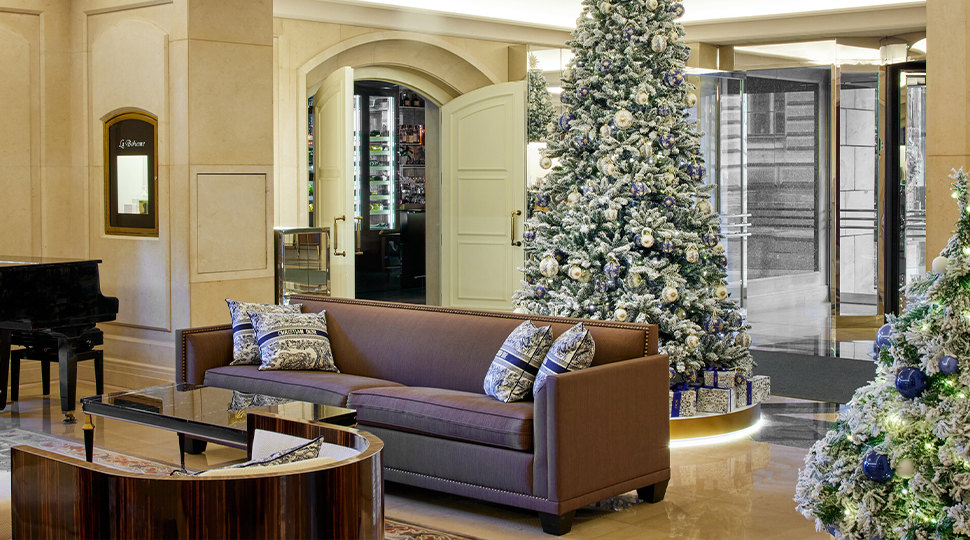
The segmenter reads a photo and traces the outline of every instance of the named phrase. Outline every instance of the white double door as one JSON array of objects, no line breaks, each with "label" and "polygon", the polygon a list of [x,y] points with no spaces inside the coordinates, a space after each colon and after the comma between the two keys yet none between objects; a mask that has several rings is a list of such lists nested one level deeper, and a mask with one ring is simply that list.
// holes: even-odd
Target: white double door
[{"label": "white double door", "polygon": [[[521,236],[526,200],[526,82],[512,82],[482,88],[453,99],[441,107],[440,249],[441,305],[506,311],[510,310],[512,292],[518,288],[523,257]],[[346,67],[337,70],[324,81],[314,96],[316,179],[316,210],[319,226],[331,226],[331,287],[333,296],[351,298],[355,296],[353,118],[353,69]],[[427,177],[427,183],[439,180]]]}]

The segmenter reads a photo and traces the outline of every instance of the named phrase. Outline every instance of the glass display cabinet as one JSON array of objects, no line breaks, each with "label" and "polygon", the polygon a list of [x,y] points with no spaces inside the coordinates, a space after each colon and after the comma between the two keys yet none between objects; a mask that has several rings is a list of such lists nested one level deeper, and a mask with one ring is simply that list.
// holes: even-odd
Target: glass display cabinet
[{"label": "glass display cabinet", "polygon": [[396,100],[392,97],[384,96],[366,96],[356,95],[355,100],[355,117],[362,120],[362,128],[359,140],[355,140],[355,156],[358,160],[358,169],[356,173],[355,190],[358,194],[357,202],[362,225],[369,231],[393,230],[397,228],[397,182],[395,177],[397,149],[395,138],[391,135],[394,131],[396,118],[395,113]]},{"label": "glass display cabinet", "polygon": [[275,270],[276,286],[275,301],[279,304],[287,304],[292,294],[304,294],[324,296],[330,296],[330,227],[323,228],[275,228]]}]

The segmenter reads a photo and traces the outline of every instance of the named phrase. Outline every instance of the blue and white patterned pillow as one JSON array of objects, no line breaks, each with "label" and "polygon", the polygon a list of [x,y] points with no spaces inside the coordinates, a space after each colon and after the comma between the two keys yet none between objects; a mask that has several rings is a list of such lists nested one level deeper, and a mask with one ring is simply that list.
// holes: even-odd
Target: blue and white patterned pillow
[{"label": "blue and white patterned pillow", "polygon": [[485,377],[484,388],[486,394],[506,403],[522,400],[531,390],[543,358],[552,344],[551,326],[536,328],[531,320],[524,322],[512,331],[505,341],[493,360]]},{"label": "blue and white patterned pillow", "polygon": [[226,299],[230,311],[233,334],[233,359],[230,365],[259,365],[261,360],[249,312],[300,313],[303,304],[281,305],[239,302],[230,299]]},{"label": "blue and white patterned pillow", "polygon": [[261,358],[260,370],[317,370],[339,372],[334,362],[326,323],[325,310],[318,314],[306,313],[269,313],[249,312],[251,317]]},{"label": "blue and white patterned pillow", "polygon": [[537,394],[549,374],[557,374],[584,369],[590,366],[595,352],[595,344],[593,338],[581,322],[566,331],[557,338],[546,355],[537,375],[532,393]]}]

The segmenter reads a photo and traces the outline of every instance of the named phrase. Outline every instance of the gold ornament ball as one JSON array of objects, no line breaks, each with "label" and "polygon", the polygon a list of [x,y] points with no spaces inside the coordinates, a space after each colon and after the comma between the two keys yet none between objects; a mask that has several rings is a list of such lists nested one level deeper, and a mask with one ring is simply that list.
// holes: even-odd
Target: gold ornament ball
[{"label": "gold ornament ball", "polygon": [[603,13],[608,14],[612,9],[612,5],[608,2],[601,2],[599,6],[600,9]]},{"label": "gold ornament ball", "polygon": [[617,219],[618,215],[618,211],[614,208],[608,208],[604,211],[604,215],[608,221],[614,221]]},{"label": "gold ornament ball", "polygon": [[713,250],[715,253],[719,255],[724,253],[724,245],[720,241],[714,246]]},{"label": "gold ornament ball", "polygon": [[583,275],[583,269],[578,266],[574,265],[569,268],[568,274],[571,279],[579,281]]},{"label": "gold ornament ball", "polygon": [[643,281],[641,274],[636,273],[632,273],[628,276],[627,281],[628,284],[631,288],[636,289],[642,285]]},{"label": "gold ornament ball", "polygon": [[549,169],[551,168],[553,163],[551,158],[547,156],[543,156],[540,160],[539,164],[542,169]]},{"label": "gold ornament ball", "polygon": [[697,98],[692,92],[688,92],[684,99],[684,103],[687,108],[693,108],[697,103]]},{"label": "gold ornament ball", "polygon": [[689,335],[685,341],[686,346],[691,349],[698,347],[699,343],[699,338],[695,335]]},{"label": "gold ornament ball", "polygon": [[580,193],[575,191],[570,193],[567,197],[567,202],[572,205],[578,203],[581,198],[582,197]]},{"label": "gold ornament ball", "polygon": [[728,296],[728,292],[727,288],[724,284],[720,284],[715,287],[714,292],[714,296],[719,300],[725,300]]},{"label": "gold ornament ball", "polygon": [[735,344],[743,348],[750,347],[751,341],[750,335],[743,331],[738,333],[735,339]]},{"label": "gold ornament ball", "polygon": [[710,202],[706,200],[702,200],[697,203],[697,209],[702,215],[706,215],[712,213],[713,208]]},{"label": "gold ornament ball", "polygon": [[633,123],[634,118],[632,113],[625,109],[622,109],[616,113],[614,117],[614,122],[616,126],[622,129],[629,128]]},{"label": "gold ornament ball", "polygon": [[635,99],[638,105],[645,106],[649,101],[649,95],[646,91],[641,91],[636,94]]},{"label": "gold ornament ball", "polygon": [[695,247],[689,247],[685,252],[685,256],[686,260],[690,263],[694,263],[698,262],[699,258],[699,250]]},{"label": "gold ornament ball", "polygon": [[686,311],[682,308],[678,308],[675,313],[679,319],[686,319]]},{"label": "gold ornament ball", "polygon": [[658,0],[647,0],[646,4],[649,10],[656,10],[658,6]]},{"label": "gold ornament ball", "polygon": [[912,478],[915,473],[915,465],[912,459],[908,458],[904,458],[900,460],[896,467],[896,472],[900,477],[905,479]]},{"label": "gold ornament ball", "polygon": [[641,235],[640,242],[640,246],[647,248],[653,247],[655,240],[651,232],[645,230]]},{"label": "gold ornament ball", "polygon": [[623,322],[627,320],[628,314],[626,310],[622,308],[618,308],[614,313],[614,317],[616,321]]},{"label": "gold ornament ball", "polygon": [[676,288],[670,286],[666,286],[661,292],[661,298],[666,302],[674,302],[679,298],[679,294]]}]

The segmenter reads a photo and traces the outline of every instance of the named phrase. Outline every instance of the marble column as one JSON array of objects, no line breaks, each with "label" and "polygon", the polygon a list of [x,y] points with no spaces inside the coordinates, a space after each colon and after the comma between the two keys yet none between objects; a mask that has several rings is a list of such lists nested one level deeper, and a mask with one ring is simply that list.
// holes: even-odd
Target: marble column
[{"label": "marble column", "polygon": [[929,49],[927,56],[927,212],[927,267],[947,243],[958,217],[958,208],[951,196],[949,176],[951,169],[970,169],[970,116],[968,108],[968,87],[970,83],[970,62],[968,58],[968,45],[970,41],[970,4],[965,0],[932,0],[927,3],[927,41]]},{"label": "marble column", "polygon": [[170,54],[172,114],[172,148],[173,298],[183,297],[175,319],[187,320],[193,326],[226,322],[225,297],[249,301],[273,302],[273,101],[273,0],[176,0]]}]

